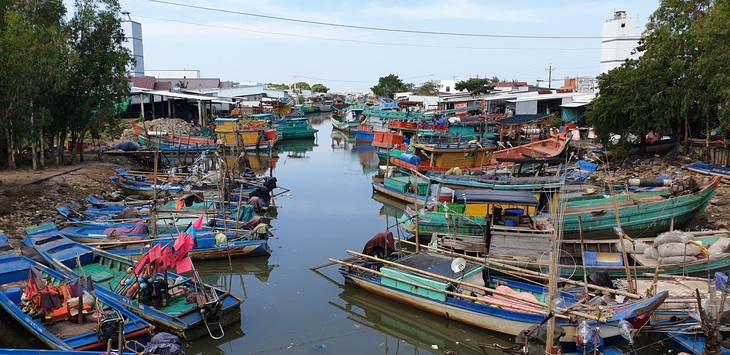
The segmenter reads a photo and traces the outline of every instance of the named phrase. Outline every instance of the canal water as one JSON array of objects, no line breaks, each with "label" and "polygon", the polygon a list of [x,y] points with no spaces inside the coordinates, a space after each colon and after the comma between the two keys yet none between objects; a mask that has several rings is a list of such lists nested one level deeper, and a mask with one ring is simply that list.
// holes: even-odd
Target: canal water
[{"label": "canal water", "polygon": [[[319,132],[314,142],[283,143],[273,164],[273,175],[288,192],[274,199],[278,214],[271,224],[276,238],[270,241],[272,256],[229,260],[199,261],[195,265],[205,282],[223,287],[244,299],[241,323],[226,328],[224,337],[218,341],[204,336],[186,344],[185,354],[348,354],[503,354],[489,346],[496,343],[511,347],[513,339],[406,307],[344,284],[336,266],[322,267],[313,272],[310,268],[327,263],[329,258],[346,258],[348,250],[359,252],[372,236],[394,224],[399,209],[373,199],[371,182],[379,164],[375,150],[367,145],[356,145],[353,138],[332,130],[329,117],[324,115],[311,119]],[[266,165],[270,158],[267,154],[249,159]],[[0,329],[0,334],[18,337],[6,326]],[[9,347],[29,347],[8,342]]]}]

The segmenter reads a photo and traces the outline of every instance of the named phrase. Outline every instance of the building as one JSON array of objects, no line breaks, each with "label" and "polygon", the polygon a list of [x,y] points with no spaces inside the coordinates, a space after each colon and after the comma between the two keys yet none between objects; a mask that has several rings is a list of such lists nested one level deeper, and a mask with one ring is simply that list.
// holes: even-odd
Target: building
[{"label": "building", "polygon": [[128,70],[130,76],[137,77],[141,77],[145,75],[144,63],[142,31],[140,23],[132,20],[129,12],[122,12],[122,17],[121,26],[125,35],[125,39],[123,44],[131,53],[136,62]]},{"label": "building", "polygon": [[601,52],[601,73],[605,73],[620,66],[627,59],[638,59],[639,57],[635,50],[641,37],[638,26],[638,20],[627,18],[626,11],[615,11],[613,19],[606,21],[603,26]]}]

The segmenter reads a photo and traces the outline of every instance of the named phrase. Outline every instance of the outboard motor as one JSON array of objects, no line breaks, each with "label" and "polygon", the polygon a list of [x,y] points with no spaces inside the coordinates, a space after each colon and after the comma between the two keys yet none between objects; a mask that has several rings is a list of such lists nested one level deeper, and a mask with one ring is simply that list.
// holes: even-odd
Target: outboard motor
[{"label": "outboard motor", "polygon": [[117,344],[119,337],[120,324],[124,324],[124,319],[120,313],[115,311],[114,313],[105,314],[99,323],[99,328],[97,334],[99,340],[105,344],[110,338],[113,344]]}]

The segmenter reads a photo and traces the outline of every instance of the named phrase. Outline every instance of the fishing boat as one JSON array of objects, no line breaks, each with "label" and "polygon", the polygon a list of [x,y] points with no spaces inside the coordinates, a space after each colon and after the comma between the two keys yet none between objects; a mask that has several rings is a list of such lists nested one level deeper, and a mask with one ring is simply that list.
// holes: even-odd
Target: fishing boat
[{"label": "fishing boat", "polygon": [[362,112],[364,109],[364,105],[357,105],[355,106],[347,107],[344,111],[336,110],[332,115],[330,119],[333,129],[348,132],[352,129],[356,129],[362,118]]},{"label": "fishing boat", "polygon": [[499,165],[501,166],[515,164],[508,160],[500,161],[501,158],[551,158],[559,156],[565,151],[568,146],[569,140],[565,134],[561,133],[550,137],[546,139],[534,141],[526,144],[516,146],[509,148],[499,149],[492,152],[492,160],[488,165],[494,166]]},{"label": "fishing boat", "polygon": [[[645,144],[646,154],[663,154],[669,152],[676,144],[677,139],[671,138],[666,138],[648,142]],[[603,148],[596,148],[591,151],[594,155],[594,159],[601,161],[604,161],[613,157],[614,153],[610,150]],[[628,155],[634,155],[639,154],[641,149],[640,144],[636,143],[631,145],[627,152]]]},{"label": "fishing boat", "polygon": [[318,130],[313,128],[307,117],[295,117],[293,118],[286,118],[273,121],[272,127],[276,129],[279,140],[284,140],[303,139],[314,138]]},{"label": "fishing boat", "polygon": [[688,170],[707,175],[711,175],[720,176],[726,178],[730,178],[730,167],[718,165],[702,163],[698,162],[693,163],[683,166]]},{"label": "fishing boat", "polygon": [[445,172],[451,169],[458,168],[462,170],[480,170],[487,166],[491,160],[491,154],[496,149],[494,145],[491,141],[471,141],[467,142],[455,142],[428,144],[418,143],[411,142],[409,149],[413,153],[402,153],[399,158],[390,157],[391,164],[413,171],[426,172]]},{"label": "fishing boat", "polygon": [[164,197],[180,193],[183,189],[182,185],[169,183],[151,184],[144,184],[134,183],[115,175],[109,178],[111,182],[117,186],[124,194],[128,196],[135,195],[150,199],[156,196],[159,197]]},{"label": "fishing boat", "polygon": [[430,187],[430,182],[424,179],[420,179],[414,175],[401,175],[399,176],[385,176],[382,181],[373,181],[372,184],[374,194],[382,194],[406,202],[413,203],[420,208],[425,206],[431,196]]},{"label": "fishing boat", "polygon": [[[546,300],[547,287],[543,286],[491,276],[486,272],[484,265],[438,253],[424,251],[399,257],[385,259],[369,255],[365,253],[347,252],[357,257],[356,261],[328,259],[340,266],[339,270],[346,282],[372,293],[400,303],[470,325],[514,336],[531,325],[542,322],[548,314]],[[572,344],[578,332],[579,319],[586,319],[588,324],[596,324],[596,320],[600,319],[603,339],[608,344],[620,341],[617,324],[625,318],[637,329],[647,323],[651,315],[667,297],[666,291],[650,298],[625,300],[621,303],[602,304],[599,312],[595,299],[584,302],[577,293],[561,291],[560,296],[565,305],[556,315],[556,323],[566,331],[560,342]]]},{"label": "fishing boat", "polygon": [[[86,350],[106,348],[108,339],[117,342],[119,338],[119,329],[123,330],[124,340],[133,340],[145,337],[154,329],[147,321],[127,310],[110,297],[101,292],[82,286],[85,282],[75,277],[68,277],[27,257],[26,256],[0,255],[0,289],[0,306],[23,327],[51,349],[70,350]],[[83,309],[79,320],[79,308]]]},{"label": "fishing boat", "polygon": [[[26,229],[27,238],[24,243],[33,247],[40,256],[68,277],[78,277],[83,274],[94,279],[96,292],[118,303],[163,330],[187,340],[206,335],[216,338],[224,337],[224,326],[240,321],[241,317],[240,306],[243,300],[224,290],[204,284],[191,264],[184,263],[188,251],[177,261],[176,270],[192,270],[192,277],[187,277],[167,270],[163,272],[158,265],[152,265],[144,260],[136,264],[132,259],[119,256],[75,242],[61,235],[53,224],[48,222]],[[183,240],[181,244],[185,245],[189,242]]]},{"label": "fishing boat", "polygon": [[[711,253],[707,251],[718,239],[728,237],[727,231],[710,231],[706,232],[682,232],[695,237],[691,239],[700,244],[705,248],[695,254],[683,256],[677,260],[653,257],[644,254],[643,248],[640,252],[635,252],[633,247],[628,247],[625,258],[620,247],[619,239],[587,240],[581,242],[577,240],[563,240],[560,244],[560,254],[559,275],[566,278],[579,279],[592,274],[605,272],[609,277],[620,278],[626,277],[627,270],[636,275],[647,275],[655,273],[658,268],[665,275],[684,275],[700,277],[708,277],[719,271],[724,271],[730,269],[730,253],[724,252]],[[485,257],[491,261],[536,271],[544,271],[547,267],[545,248],[533,244],[534,251],[530,252],[524,245],[531,244],[531,240],[514,239],[512,243],[504,245],[501,250],[491,250],[481,236],[469,236],[449,234],[437,234],[431,236],[430,246],[474,256]],[[641,238],[633,241],[642,244],[651,249],[655,238]],[[685,250],[693,252],[694,248],[689,247]],[[627,239],[625,245],[632,245]]]},{"label": "fishing boat", "polygon": [[[661,335],[665,342],[673,349],[679,353],[684,353],[692,355],[701,355],[706,354],[706,338],[702,333],[702,328],[699,321],[689,317],[682,319],[672,319],[664,320],[652,323],[652,327],[661,330]],[[730,355],[730,347],[722,346],[719,354],[724,355]]]},{"label": "fishing boat", "polygon": [[[196,232],[194,237],[195,245],[189,252],[191,259],[200,260],[235,257],[270,255],[271,251],[268,244],[269,233],[268,228],[253,230],[247,230],[243,229],[233,230],[234,225],[228,230],[216,230],[209,228],[204,228]],[[115,255],[120,255],[138,260],[152,247],[156,245],[172,247],[179,233],[153,236],[148,233],[127,233],[111,237],[108,229],[117,230],[121,228],[110,228],[86,226],[76,227],[71,226],[61,229],[59,233],[75,241],[95,246]]]},{"label": "fishing boat", "polygon": [[213,138],[204,136],[182,133],[176,133],[156,131],[148,131],[143,127],[131,122],[132,127],[136,135],[140,138],[142,143],[144,144],[148,141],[155,141],[171,145],[182,144],[187,145],[210,146],[215,145],[215,141]]},{"label": "fishing boat", "polygon": [[276,129],[270,128],[265,120],[244,119],[232,118],[216,118],[215,123],[215,132],[217,136],[217,144],[226,148],[237,148],[249,151],[263,151],[270,150],[278,140]]},{"label": "fishing boat", "polygon": [[[632,237],[650,237],[671,229],[681,229],[687,227],[703,214],[721,179],[716,177],[702,186],[676,184],[674,189],[659,189],[637,192],[626,191],[613,197],[600,193],[596,193],[569,197],[566,202],[557,207],[563,212],[563,231],[564,239],[578,239],[581,231],[586,239],[604,239],[616,237],[612,230],[617,224],[617,215],[624,233]],[[487,225],[486,214],[477,206],[484,205],[479,200],[469,197],[470,193],[479,191],[465,189],[454,194],[455,198],[449,206],[449,211],[405,211],[403,221],[410,220],[418,213],[418,228],[420,232],[425,233],[472,235],[482,235]],[[447,212],[453,215],[464,214],[457,226],[447,220]],[[401,224],[408,231],[413,233],[416,226],[412,222]],[[470,207],[473,203],[479,205]]]}]

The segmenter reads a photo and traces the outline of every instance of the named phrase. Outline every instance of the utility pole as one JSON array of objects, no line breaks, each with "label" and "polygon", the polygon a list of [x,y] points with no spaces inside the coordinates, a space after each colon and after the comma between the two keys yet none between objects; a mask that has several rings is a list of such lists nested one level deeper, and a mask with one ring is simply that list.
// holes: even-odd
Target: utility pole
[{"label": "utility pole", "polygon": [[549,68],[544,69],[548,71],[548,89],[552,89],[551,88],[552,79],[551,81],[552,76],[552,72],[556,69],[555,68],[554,69],[550,63]]}]

